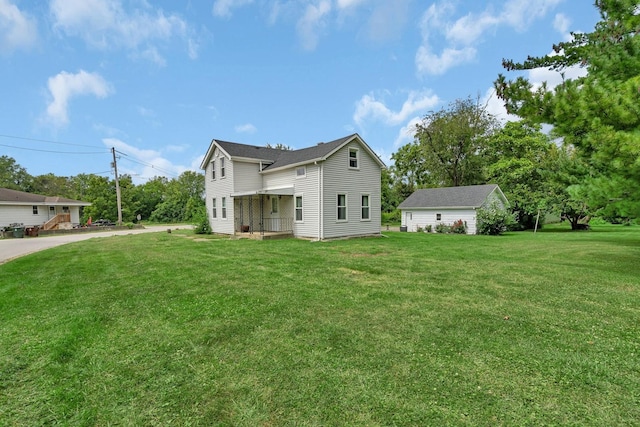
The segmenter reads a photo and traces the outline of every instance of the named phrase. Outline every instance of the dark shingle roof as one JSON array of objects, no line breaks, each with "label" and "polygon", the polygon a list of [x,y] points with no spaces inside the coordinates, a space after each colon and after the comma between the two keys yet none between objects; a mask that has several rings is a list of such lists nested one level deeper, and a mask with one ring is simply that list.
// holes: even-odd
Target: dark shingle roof
[{"label": "dark shingle roof", "polygon": [[[266,171],[273,170],[297,164],[301,164],[317,160],[324,159],[333,152],[352,139],[359,136],[356,134],[352,134],[345,137],[329,142],[321,143],[311,147],[295,150],[285,150],[256,146],[218,140],[213,140],[212,145],[215,143],[230,156],[268,162],[272,162],[262,170]],[[211,152],[211,146],[209,151],[202,163],[203,168]]]},{"label": "dark shingle roof", "polygon": [[20,204],[39,204],[56,205],[63,204],[87,206],[91,203],[71,199],[53,196],[47,196],[30,193],[4,188],[0,188],[0,203],[5,204],[9,204],[13,203]]},{"label": "dark shingle roof", "polygon": [[423,189],[417,190],[398,206],[399,209],[424,208],[476,208],[480,207],[491,193],[497,189],[500,191],[496,184],[489,184],[485,185],[479,185],[441,188]]}]

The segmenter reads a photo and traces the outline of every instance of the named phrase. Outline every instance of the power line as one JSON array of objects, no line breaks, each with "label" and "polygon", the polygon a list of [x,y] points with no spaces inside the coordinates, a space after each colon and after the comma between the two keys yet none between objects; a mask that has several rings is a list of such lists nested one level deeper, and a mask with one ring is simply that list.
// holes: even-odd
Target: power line
[{"label": "power line", "polygon": [[[0,134],[0,137],[15,139],[31,141],[42,142],[63,145],[74,146],[92,148],[108,150],[107,148],[99,146],[71,143],[41,139],[33,138],[17,136],[12,135]],[[18,146],[13,148],[19,148]]]},{"label": "power line", "polygon": [[129,155],[118,150],[116,150],[116,152],[126,157],[126,159],[125,160],[145,166],[146,166],[164,173],[175,177],[179,176],[173,172],[166,170],[163,169],[154,165],[143,161],[131,159]]},{"label": "power line", "polygon": [[63,151],[47,150],[31,148],[21,147],[3,144],[0,144],[0,146],[17,149],[29,151],[43,152],[47,153],[68,154],[90,155],[95,154],[106,154],[107,150],[98,152],[83,152]]}]

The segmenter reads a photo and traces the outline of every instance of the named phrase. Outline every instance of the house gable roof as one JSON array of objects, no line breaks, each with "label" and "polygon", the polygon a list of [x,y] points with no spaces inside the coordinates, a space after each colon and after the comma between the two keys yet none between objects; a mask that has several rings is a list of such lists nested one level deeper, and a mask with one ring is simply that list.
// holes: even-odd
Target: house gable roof
[{"label": "house gable roof", "polygon": [[241,144],[232,142],[213,140],[206,155],[201,164],[201,169],[205,169],[214,151],[214,147],[217,146],[231,158],[240,158],[246,160],[268,162],[271,163],[262,170],[266,172],[308,163],[315,161],[320,161],[324,160],[348,143],[355,140],[359,142],[376,162],[382,167],[386,167],[380,159],[360,137],[357,133],[330,142],[320,143],[311,147],[295,150],[285,150]]},{"label": "house gable roof", "polygon": [[47,196],[30,193],[4,188],[0,188],[0,205],[33,205],[33,204],[54,206],[58,205],[83,206],[90,206],[91,203],[60,197]]},{"label": "house gable roof", "polygon": [[485,185],[479,185],[439,188],[423,189],[417,190],[413,193],[398,206],[399,209],[424,209],[447,208],[477,208],[481,207],[488,197],[495,192],[506,202],[506,198],[497,184],[487,184]]}]

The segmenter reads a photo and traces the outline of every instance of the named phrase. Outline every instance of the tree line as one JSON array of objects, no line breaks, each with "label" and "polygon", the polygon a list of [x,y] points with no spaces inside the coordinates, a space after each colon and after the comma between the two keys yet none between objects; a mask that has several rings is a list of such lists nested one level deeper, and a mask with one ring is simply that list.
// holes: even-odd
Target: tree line
[{"label": "tree line", "polygon": [[[511,81],[501,74],[494,83],[498,97],[503,101],[508,112],[520,118],[501,127],[479,102],[471,99],[457,100],[443,109],[430,113],[416,126],[414,140],[393,154],[394,165],[383,175],[383,209],[389,212],[416,188],[498,183],[510,202],[522,228],[530,227],[535,214],[553,212],[570,221],[575,230],[595,216],[614,223],[627,223],[640,217],[640,16],[636,0],[599,0],[595,2],[601,18],[592,33],[572,33],[572,40],[555,44],[551,54],[540,57],[530,56],[520,63],[505,59],[502,64],[507,72],[518,72],[542,67],[562,73],[562,83],[552,88],[544,84],[536,86],[522,75]],[[583,67],[586,75],[573,79],[565,78],[564,72],[571,67]],[[550,132],[541,132],[544,124],[550,127]]]},{"label": "tree line", "polygon": [[[185,171],[179,177],[171,179],[157,176],[142,184],[135,185],[129,175],[119,176],[123,222],[137,222],[138,214],[142,220],[166,223],[199,221],[206,216],[204,197],[204,175],[193,171]],[[112,220],[118,218],[115,180],[108,177],[92,174],[83,174],[67,177],[57,176],[51,173],[37,176],[32,176],[10,156],[0,156],[0,187],[50,196],[57,196],[90,202],[91,206],[83,207],[81,221],[85,224],[89,217],[96,219],[102,218]]]}]

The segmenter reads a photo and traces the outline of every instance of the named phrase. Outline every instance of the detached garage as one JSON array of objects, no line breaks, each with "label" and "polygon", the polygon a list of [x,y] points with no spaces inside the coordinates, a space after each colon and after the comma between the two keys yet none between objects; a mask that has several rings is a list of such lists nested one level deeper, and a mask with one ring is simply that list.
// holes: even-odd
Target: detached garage
[{"label": "detached garage", "polygon": [[451,225],[459,219],[467,223],[467,234],[476,234],[476,211],[483,206],[488,206],[493,202],[505,209],[508,207],[508,202],[498,185],[494,184],[426,189],[417,190],[398,206],[401,211],[401,225],[411,232],[416,232],[419,228],[423,229],[430,225],[433,230],[438,224]]}]

